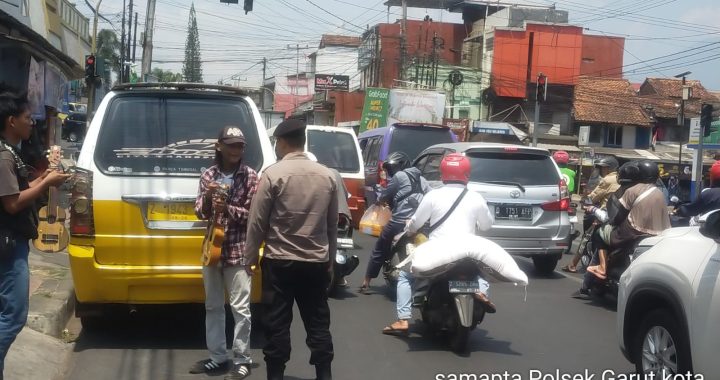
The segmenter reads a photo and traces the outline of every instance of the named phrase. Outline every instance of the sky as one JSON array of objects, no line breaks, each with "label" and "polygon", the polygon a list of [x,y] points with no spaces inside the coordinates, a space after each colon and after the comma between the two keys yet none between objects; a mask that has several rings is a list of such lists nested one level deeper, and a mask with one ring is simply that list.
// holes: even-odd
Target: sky
[{"label": "sky", "polygon": [[[254,0],[254,10],[246,15],[240,0],[238,4],[224,4],[217,0],[195,0],[205,83],[216,83],[220,80],[243,87],[258,87],[262,80],[262,58],[268,58],[267,77],[295,74],[297,57],[302,73],[309,54],[317,48],[322,34],[337,34],[359,36],[369,26],[401,18],[401,9],[397,7],[386,8],[383,4],[386,0]],[[720,92],[720,0],[518,0],[517,4],[548,6],[555,4],[557,9],[569,11],[570,23],[586,28],[584,33],[625,37],[624,76],[634,82],[641,82],[647,77],[670,78],[680,73],[691,71],[687,78],[700,80],[706,88]],[[157,0],[154,40],[153,66],[181,73],[191,0]],[[105,28],[115,29],[120,36],[123,0],[104,0],[99,12],[112,22],[100,21],[99,30]],[[435,10],[411,8],[408,12],[409,18],[422,19],[426,14],[438,21],[462,23],[461,14]],[[138,13],[138,36],[144,29],[147,0],[135,0],[134,11]],[[78,0],[78,8],[90,18],[93,12],[82,0]],[[142,46],[137,46],[138,68],[142,55]],[[300,55],[295,48],[299,45]]]}]

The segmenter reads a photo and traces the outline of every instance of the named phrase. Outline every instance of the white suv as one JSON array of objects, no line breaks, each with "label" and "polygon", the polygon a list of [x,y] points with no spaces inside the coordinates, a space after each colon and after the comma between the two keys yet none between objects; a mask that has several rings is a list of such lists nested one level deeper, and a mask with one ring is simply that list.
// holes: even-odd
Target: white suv
[{"label": "white suv", "polygon": [[634,254],[635,258],[620,280],[617,315],[619,344],[624,355],[635,364],[638,373],[655,373],[658,379],[671,374],[685,375],[690,372],[708,379],[720,379],[720,361],[717,357],[720,347],[720,251],[717,246],[720,241],[720,209],[701,218],[701,227],[670,228],[658,236],[643,240]]}]

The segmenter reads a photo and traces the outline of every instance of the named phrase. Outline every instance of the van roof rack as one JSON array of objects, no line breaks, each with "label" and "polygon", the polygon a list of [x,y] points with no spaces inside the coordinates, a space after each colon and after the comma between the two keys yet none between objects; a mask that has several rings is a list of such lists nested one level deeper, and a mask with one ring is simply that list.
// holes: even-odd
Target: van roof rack
[{"label": "van roof rack", "polygon": [[247,92],[241,89],[236,87],[199,83],[166,82],[159,82],[157,83],[127,83],[115,85],[112,89],[113,91],[120,90],[147,89],[167,89],[188,90],[192,89],[203,90],[215,90],[221,92],[229,92],[244,96],[247,96]]}]

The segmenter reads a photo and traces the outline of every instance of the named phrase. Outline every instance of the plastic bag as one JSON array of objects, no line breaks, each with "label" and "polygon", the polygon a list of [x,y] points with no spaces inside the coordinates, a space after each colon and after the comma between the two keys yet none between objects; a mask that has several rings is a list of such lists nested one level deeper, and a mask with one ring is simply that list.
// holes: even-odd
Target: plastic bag
[{"label": "plastic bag", "polygon": [[390,208],[386,206],[372,205],[366,210],[361,219],[359,225],[362,232],[369,235],[377,237],[380,236],[381,231],[391,218],[392,214]]}]

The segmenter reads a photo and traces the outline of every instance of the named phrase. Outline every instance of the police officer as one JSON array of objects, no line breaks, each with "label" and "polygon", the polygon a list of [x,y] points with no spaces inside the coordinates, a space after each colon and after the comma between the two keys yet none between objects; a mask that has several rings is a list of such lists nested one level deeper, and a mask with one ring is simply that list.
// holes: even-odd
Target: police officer
[{"label": "police officer", "polygon": [[257,263],[260,245],[264,240],[265,246],[262,260],[263,300],[266,304],[265,317],[267,343],[264,349],[268,380],[282,380],[284,375],[285,363],[290,359],[290,329],[293,313],[293,303],[296,301],[307,332],[307,344],[311,351],[310,364],[316,366],[317,380],[331,380],[331,362],[334,356],[332,338],[329,330],[330,316],[326,290],[329,284],[337,243],[338,201],[336,194],[337,185],[334,175],[324,166],[311,160],[303,153],[305,142],[305,124],[297,120],[285,120],[275,129],[277,163],[266,169],[262,176],[250,210],[246,251],[251,263]]}]

